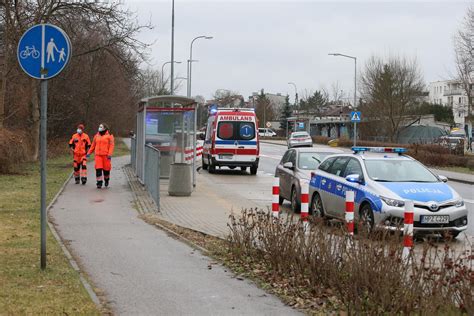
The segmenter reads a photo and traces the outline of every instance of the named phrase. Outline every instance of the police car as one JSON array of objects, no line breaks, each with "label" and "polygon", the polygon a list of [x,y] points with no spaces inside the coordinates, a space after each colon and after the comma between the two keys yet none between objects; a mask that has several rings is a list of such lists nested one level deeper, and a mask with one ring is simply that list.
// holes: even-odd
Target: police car
[{"label": "police car", "polygon": [[310,211],[313,215],[325,218],[334,218],[343,220],[345,215],[345,192],[350,190],[355,192],[355,218],[369,231],[375,228],[379,228],[391,230],[403,229],[404,208],[405,200],[413,200],[415,205],[414,212],[414,233],[430,232],[446,232],[455,237],[461,232],[467,229],[468,220],[466,207],[462,198],[450,186],[446,184],[447,178],[435,175],[418,161],[404,154],[407,150],[403,148],[371,147],[352,147],[353,153],[332,155],[323,160],[316,171],[312,175],[310,183]]}]

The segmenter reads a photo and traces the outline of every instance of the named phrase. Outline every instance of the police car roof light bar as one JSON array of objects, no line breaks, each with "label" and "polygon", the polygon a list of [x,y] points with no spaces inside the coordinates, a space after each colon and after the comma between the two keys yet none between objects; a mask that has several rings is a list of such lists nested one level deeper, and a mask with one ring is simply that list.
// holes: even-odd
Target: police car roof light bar
[{"label": "police car roof light bar", "polygon": [[354,153],[364,152],[368,152],[387,153],[397,153],[400,155],[407,152],[407,148],[397,147],[357,147],[355,146],[351,148]]}]

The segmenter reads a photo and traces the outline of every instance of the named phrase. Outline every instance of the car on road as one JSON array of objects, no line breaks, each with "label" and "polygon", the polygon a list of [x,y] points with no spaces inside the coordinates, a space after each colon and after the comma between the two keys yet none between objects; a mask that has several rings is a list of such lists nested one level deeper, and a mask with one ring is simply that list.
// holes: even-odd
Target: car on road
[{"label": "car on road", "polygon": [[269,128],[259,128],[258,131],[259,136],[262,137],[272,137],[277,136],[276,132]]},{"label": "car on road", "polygon": [[308,132],[304,131],[301,131],[297,132],[293,132],[288,139],[288,148],[301,147],[312,147],[313,145],[312,139]]},{"label": "car on road", "polygon": [[293,148],[286,151],[276,168],[275,172],[275,176],[280,178],[280,191],[279,202],[281,206],[285,199],[291,202],[292,210],[297,213],[300,213],[301,189],[300,183],[303,181],[309,182],[311,177],[311,173],[315,171],[322,160],[327,156],[338,153],[343,153],[342,150],[331,148],[320,148],[315,147],[311,148]]},{"label": "car on road", "polygon": [[354,211],[355,219],[362,227],[368,231],[375,229],[384,229],[395,231],[403,229],[405,200],[412,200],[414,204],[414,232],[418,234],[423,233],[436,233],[449,234],[455,238],[458,234],[467,229],[468,221],[467,210],[463,200],[457,192],[447,184],[447,178],[433,173],[421,163],[409,156],[405,155],[406,149],[402,148],[370,147],[353,147],[353,153],[339,154],[328,157],[321,162],[311,178],[309,191],[310,205],[310,211],[314,216],[344,220],[345,212],[345,192],[350,190],[355,192],[355,206]]}]

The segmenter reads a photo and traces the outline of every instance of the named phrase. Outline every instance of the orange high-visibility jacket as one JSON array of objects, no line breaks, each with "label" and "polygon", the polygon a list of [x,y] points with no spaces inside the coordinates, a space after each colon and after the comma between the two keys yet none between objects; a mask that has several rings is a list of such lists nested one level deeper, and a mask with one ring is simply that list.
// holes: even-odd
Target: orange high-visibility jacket
[{"label": "orange high-visibility jacket", "polygon": [[89,136],[85,133],[80,134],[76,133],[70,138],[69,145],[73,150],[75,155],[86,155],[87,152],[91,145],[91,142]]},{"label": "orange high-visibility jacket", "polygon": [[114,137],[107,131],[102,135],[99,133],[96,134],[93,139],[92,144],[88,152],[88,154],[95,152],[95,155],[99,155],[110,156],[113,154],[114,146]]}]

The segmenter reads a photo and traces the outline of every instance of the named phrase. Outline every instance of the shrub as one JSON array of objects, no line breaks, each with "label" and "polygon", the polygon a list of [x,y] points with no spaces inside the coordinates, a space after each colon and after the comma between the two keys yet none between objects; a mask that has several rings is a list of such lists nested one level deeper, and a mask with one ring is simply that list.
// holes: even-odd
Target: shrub
[{"label": "shrub", "polygon": [[14,131],[8,130],[4,128],[0,128],[0,174],[11,173],[17,172],[19,164],[27,160],[29,152],[28,151],[28,139],[26,133],[19,131]]},{"label": "shrub", "polygon": [[283,280],[289,291],[299,290],[303,299],[330,292],[335,294],[349,314],[474,314],[474,297],[473,288],[474,282],[473,257],[468,253],[456,254],[447,244],[440,250],[436,245],[426,244],[416,250],[408,260],[402,256],[403,247],[400,235],[382,234],[370,238],[361,234],[351,238],[345,234],[342,228],[328,227],[320,222],[312,221],[308,232],[304,232],[300,223],[289,217],[285,219],[276,219],[266,212],[251,210],[244,210],[239,218],[231,216],[228,246],[233,259],[252,269],[252,264],[266,267],[273,275],[273,279]]},{"label": "shrub", "polygon": [[331,138],[330,137],[322,136],[312,136],[313,142],[314,143],[320,144],[324,144],[326,145]]}]

